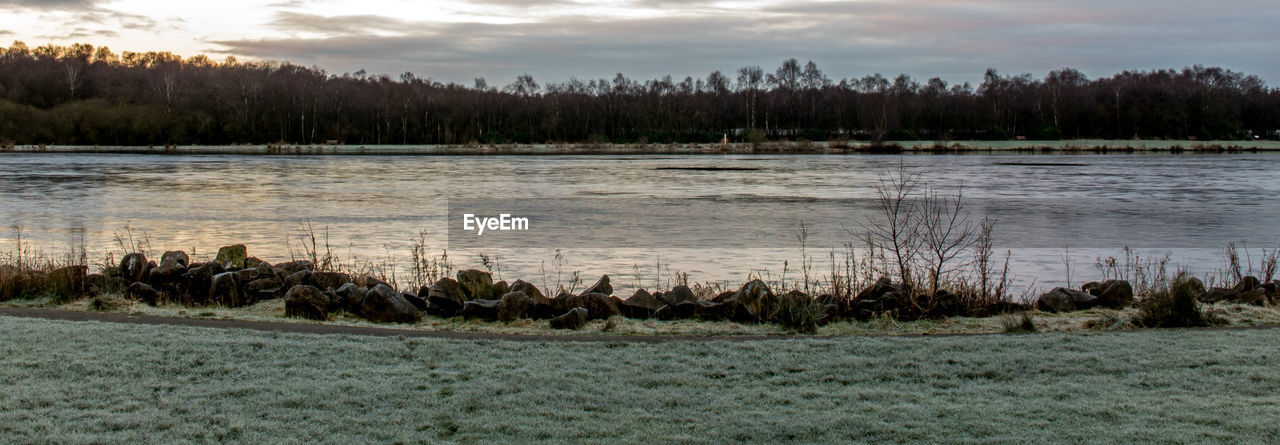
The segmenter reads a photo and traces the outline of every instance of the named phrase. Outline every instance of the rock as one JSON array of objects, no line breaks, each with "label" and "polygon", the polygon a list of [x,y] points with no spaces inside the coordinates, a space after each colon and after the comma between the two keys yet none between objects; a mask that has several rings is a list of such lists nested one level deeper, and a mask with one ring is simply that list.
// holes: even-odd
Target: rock
[{"label": "rock", "polygon": [[588,313],[588,319],[605,319],[620,313],[616,300],[605,294],[599,293],[589,293],[580,295],[569,295],[563,299],[561,309],[569,309],[577,307],[581,307],[587,309]]},{"label": "rock", "polygon": [[319,284],[315,278],[315,273],[309,270],[301,270],[285,277],[284,282],[284,288],[291,289],[295,286],[302,285],[308,285],[323,289]]},{"label": "rock", "polygon": [[122,258],[119,266],[121,277],[131,284],[135,282],[142,281],[148,264],[146,257],[141,253],[129,253]]},{"label": "rock", "polygon": [[621,314],[626,317],[636,319],[646,319],[654,317],[656,313],[664,304],[659,300],[644,289],[639,289],[630,297],[619,304],[619,309]]},{"label": "rock", "polygon": [[66,299],[78,299],[86,296],[87,292],[86,278],[88,274],[88,266],[82,265],[74,265],[59,268],[49,272],[46,277],[50,289],[54,294]]},{"label": "rock", "polygon": [[522,292],[536,301],[534,302],[549,302],[549,300],[536,286],[522,280],[516,280],[511,286],[508,292]]},{"label": "rock", "polygon": [[494,296],[505,296],[506,294],[511,292],[510,287],[505,281],[499,281],[494,283]]},{"label": "rock", "polygon": [[261,266],[265,266],[266,268],[270,269],[271,265],[267,262],[259,258],[255,257],[248,257],[245,261],[245,268],[255,269]]},{"label": "rock", "polygon": [[495,297],[491,274],[489,272],[473,269],[459,271],[457,274],[457,281],[463,290],[468,300],[491,299]]},{"label": "rock", "polygon": [[666,292],[661,292],[653,296],[666,305],[674,306],[680,303],[697,300],[697,298],[689,287],[684,285],[679,285]]},{"label": "rock", "polygon": [[1243,304],[1258,306],[1267,306],[1269,302],[1265,289],[1259,288],[1255,288],[1248,291],[1240,292],[1236,302]]},{"label": "rock", "polygon": [[183,251],[178,250],[174,251],[167,251],[163,253],[160,259],[160,265],[171,260],[184,267],[190,267],[191,263],[188,254]]},{"label": "rock", "polygon": [[363,279],[363,286],[371,289],[379,285],[383,285],[388,287],[392,287],[390,284],[377,278],[370,276],[365,276]]},{"label": "rock", "polygon": [[425,313],[428,311],[429,305],[426,300],[415,295],[411,293],[403,292],[405,293],[401,293],[402,298],[403,298],[421,312]]},{"label": "rock", "polygon": [[359,315],[361,311],[361,307],[366,294],[368,290],[359,287],[353,283],[347,283],[336,289],[334,293],[338,297],[341,308],[353,314]]},{"label": "rock", "polygon": [[1098,298],[1087,293],[1073,289],[1060,287],[1040,296],[1037,303],[1040,310],[1047,312],[1068,312],[1077,310],[1086,309],[1096,306]]},{"label": "rock", "polygon": [[85,286],[86,294],[91,297],[106,294],[106,286],[109,278],[102,274],[88,274],[85,278]]},{"label": "rock", "polygon": [[1260,287],[1261,283],[1259,279],[1253,276],[1245,276],[1232,288],[1241,293],[1250,291]]},{"label": "rock", "polygon": [[1130,283],[1124,280],[1107,280],[1102,282],[1094,282],[1088,283],[1082,286],[1082,290],[1096,297],[1097,297],[1097,306],[1116,309],[1127,308],[1133,305],[1134,299],[1134,294]]},{"label": "rock", "polygon": [[398,293],[385,284],[380,284],[368,290],[361,305],[361,314],[368,320],[380,322],[415,323],[421,319],[421,312]]},{"label": "rock", "polygon": [[160,294],[151,286],[145,283],[139,282],[135,282],[127,287],[125,291],[126,298],[133,300],[140,301],[152,306],[156,305],[160,298]]},{"label": "rock", "polygon": [[517,291],[505,294],[500,300],[497,310],[497,319],[503,321],[512,321],[521,318],[526,317],[535,305],[534,300],[526,294],[522,292]]},{"label": "rock", "polygon": [[581,294],[598,293],[606,295],[613,295],[613,290],[608,275],[602,275],[602,277],[594,284],[584,290]]},{"label": "rock", "polygon": [[285,315],[291,317],[301,317],[314,320],[327,320],[327,309],[330,302],[329,297],[320,289],[314,286],[306,285],[298,285],[289,289],[285,295]]},{"label": "rock", "polygon": [[215,261],[221,264],[225,270],[238,270],[246,268],[247,250],[244,244],[238,244],[236,245],[226,246],[219,249],[216,256]]},{"label": "rock", "polygon": [[891,279],[887,277],[882,277],[872,285],[864,289],[855,296],[854,300],[881,300],[888,296],[894,296],[892,294],[898,294],[902,293],[902,289],[893,283]]},{"label": "rock", "polygon": [[1206,287],[1200,279],[1193,277],[1189,277],[1184,281],[1184,285],[1188,287],[1193,294],[1197,295],[1201,295],[1208,291]]},{"label": "rock", "polygon": [[239,287],[239,276],[237,272],[225,272],[212,277],[208,295],[208,301],[227,307],[239,307],[252,303],[245,296],[241,294]]},{"label": "rock", "polygon": [[460,313],[464,303],[467,299],[465,293],[459,283],[451,278],[446,277],[440,279],[435,283],[419,290],[419,296],[425,295],[429,306],[429,314],[445,318],[451,317]]},{"label": "rock", "polygon": [[704,300],[693,300],[691,301],[684,301],[675,305],[666,305],[659,309],[655,314],[656,318],[663,320],[692,319],[707,320],[714,321],[731,319],[731,310],[722,303]]},{"label": "rock", "polygon": [[303,270],[314,271],[314,266],[310,261],[302,260],[280,263],[270,267],[275,271],[276,275],[280,277],[286,277]]},{"label": "rock", "polygon": [[1199,295],[1199,301],[1206,303],[1233,302],[1239,298],[1241,292],[1235,290],[1230,288],[1212,288]]},{"label": "rock", "polygon": [[[174,252],[167,252],[166,256],[156,268],[151,271],[149,283],[156,285],[179,282],[184,274],[188,271],[187,264],[182,258],[168,255]],[[185,253],[177,252],[180,253],[185,256]]]},{"label": "rock", "polygon": [[565,329],[576,330],[585,326],[588,318],[588,311],[583,308],[574,308],[561,315],[550,320],[550,327],[553,329]]},{"label": "rock", "polygon": [[195,304],[199,304],[204,302],[208,299],[208,295],[212,282],[214,276],[225,272],[220,263],[216,262],[209,262],[189,269],[183,276],[183,280],[187,283],[186,290],[187,288],[188,303]]},{"label": "rock", "polygon": [[814,300],[829,308],[829,313],[826,320],[833,321],[841,318],[850,312],[850,300],[831,294],[821,294]]},{"label": "rock", "polygon": [[282,285],[279,281],[272,278],[262,278],[245,283],[240,289],[247,299],[253,301],[259,301],[273,299],[280,295],[282,289]]},{"label": "rock", "polygon": [[313,272],[312,277],[315,283],[316,287],[323,289],[335,290],[345,284],[354,282],[348,274],[336,272]]},{"label": "rock", "polygon": [[745,284],[736,292],[721,303],[731,310],[731,318],[738,321],[757,322],[767,320],[776,304],[777,298],[763,281],[756,279]]},{"label": "rock", "polygon": [[461,313],[465,317],[485,320],[490,321],[497,320],[498,316],[498,310],[501,300],[493,299],[482,299],[478,300],[469,300],[464,302]]}]

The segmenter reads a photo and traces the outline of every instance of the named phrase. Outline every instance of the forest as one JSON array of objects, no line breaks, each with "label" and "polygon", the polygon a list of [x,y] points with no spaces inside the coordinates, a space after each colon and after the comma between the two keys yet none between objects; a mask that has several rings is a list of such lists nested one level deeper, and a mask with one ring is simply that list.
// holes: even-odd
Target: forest
[{"label": "forest", "polygon": [[502,87],[477,77],[472,85],[444,83],[408,72],[395,76],[359,72],[336,75],[319,68],[272,61],[214,60],[204,54],[186,58],[167,52],[120,52],[87,44],[35,47],[18,42],[0,50],[0,139],[20,144],[121,145],[323,144],[693,143],[758,140],[847,140],[1162,139],[1232,140],[1276,137],[1280,126],[1280,93],[1257,76],[1216,67],[1127,71],[1093,80],[1072,67],[1053,70],[1040,79],[1030,74],[1007,75],[989,68],[977,86],[934,78],[922,82],[907,75],[832,78],[814,63],[788,59],[772,70],[751,66],[694,77],[635,80],[620,73],[611,78],[541,83],[526,73]]}]

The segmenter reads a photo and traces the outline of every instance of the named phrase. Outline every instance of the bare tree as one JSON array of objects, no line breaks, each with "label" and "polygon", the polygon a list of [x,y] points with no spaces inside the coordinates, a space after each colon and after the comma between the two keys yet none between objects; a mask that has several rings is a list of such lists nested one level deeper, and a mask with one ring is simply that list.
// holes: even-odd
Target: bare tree
[{"label": "bare tree", "polygon": [[910,174],[901,162],[896,170],[882,173],[874,186],[876,211],[873,215],[868,215],[867,226],[869,236],[879,245],[892,253],[898,274],[903,286],[914,287],[915,282],[912,273],[921,249],[920,222],[919,208],[912,199],[912,195],[919,184],[920,178],[919,174]]},{"label": "bare tree", "polygon": [[962,254],[972,247],[977,240],[976,234],[979,228],[971,223],[963,199],[963,186],[952,196],[944,196],[939,194],[936,188],[926,187],[920,205],[920,229],[926,254],[925,262],[929,276],[930,294],[935,295],[947,276],[965,265],[955,262]]}]

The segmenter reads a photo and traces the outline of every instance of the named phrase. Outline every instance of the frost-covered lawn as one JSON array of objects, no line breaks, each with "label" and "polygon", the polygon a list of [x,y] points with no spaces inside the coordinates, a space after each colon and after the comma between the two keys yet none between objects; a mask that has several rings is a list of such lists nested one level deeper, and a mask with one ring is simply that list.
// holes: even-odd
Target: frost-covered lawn
[{"label": "frost-covered lawn", "polygon": [[1280,436],[1280,330],[1174,330],[948,337],[853,337],[830,340],[784,339],[747,343],[681,341],[661,344],[476,341],[325,336],[196,328],[55,321],[0,317],[0,443],[27,442],[244,441],[561,442],[882,441],[1039,442],[1266,442]]}]

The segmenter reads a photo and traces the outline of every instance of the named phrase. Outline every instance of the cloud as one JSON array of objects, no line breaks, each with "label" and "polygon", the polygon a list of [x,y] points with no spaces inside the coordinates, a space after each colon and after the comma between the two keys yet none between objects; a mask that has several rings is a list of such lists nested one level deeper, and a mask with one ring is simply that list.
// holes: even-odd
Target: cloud
[{"label": "cloud", "polygon": [[46,0],[42,1],[26,0],[0,0],[0,6],[13,6],[37,9],[64,9],[93,7],[98,2],[95,0]]},{"label": "cloud", "polygon": [[225,38],[208,41],[216,52],[318,65],[338,72],[362,69],[393,74],[408,70],[441,80],[465,82],[482,75],[497,85],[528,71],[544,82],[578,78],[612,77],[617,71],[639,79],[665,76],[704,75],[713,70],[733,71],[742,66],[760,65],[769,71],[785,58],[813,59],[832,78],[860,77],[870,73],[908,73],[919,79],[937,75],[953,82],[976,81],[988,66],[1006,73],[1032,72],[1040,74],[1064,66],[1074,66],[1095,77],[1123,70],[1180,67],[1193,64],[1219,65],[1280,79],[1280,62],[1263,57],[1279,35],[1280,11],[1268,1],[1242,0],[1225,5],[1186,0],[1170,0],[1157,9],[1139,0],[944,0],[831,2],[827,1],[768,2],[756,8],[708,0],[635,0],[619,3],[627,12],[600,15],[573,0],[475,0],[469,6],[491,8],[497,16],[526,18],[513,24],[430,22],[374,14],[325,16],[309,11],[279,11],[268,24],[283,36],[263,39]]}]

